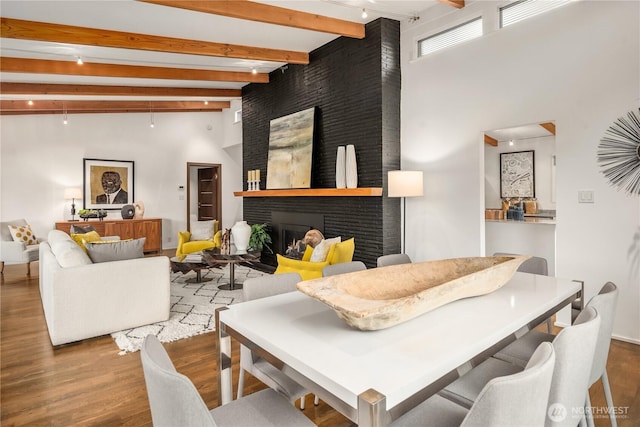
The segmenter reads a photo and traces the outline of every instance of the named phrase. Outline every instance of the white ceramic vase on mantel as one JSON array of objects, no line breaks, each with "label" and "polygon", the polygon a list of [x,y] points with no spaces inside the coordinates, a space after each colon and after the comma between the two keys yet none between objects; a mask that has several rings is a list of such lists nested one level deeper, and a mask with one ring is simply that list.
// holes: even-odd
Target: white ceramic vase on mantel
[{"label": "white ceramic vase on mantel", "polygon": [[346,188],[357,188],[358,183],[357,168],[355,149],[354,145],[346,145]]},{"label": "white ceramic vase on mantel", "polygon": [[245,221],[237,221],[231,230],[231,234],[233,237],[234,243],[238,252],[246,252],[248,248],[251,232],[251,226]]},{"label": "white ceramic vase on mantel", "polygon": [[346,154],[345,146],[338,146],[337,150],[336,165],[335,178],[336,176],[336,188],[346,188],[346,168],[345,164],[346,160]]}]

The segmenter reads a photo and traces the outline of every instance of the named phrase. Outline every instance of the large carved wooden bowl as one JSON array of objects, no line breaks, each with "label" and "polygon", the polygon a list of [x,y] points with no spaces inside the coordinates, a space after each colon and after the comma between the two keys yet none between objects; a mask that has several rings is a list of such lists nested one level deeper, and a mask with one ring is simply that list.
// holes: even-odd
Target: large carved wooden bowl
[{"label": "large carved wooden bowl", "polygon": [[511,278],[518,268],[530,256],[494,256],[461,258],[397,265],[304,281],[297,284],[298,290],[332,307],[339,317],[352,327],[363,330],[375,330],[387,328],[411,319],[443,305],[459,299],[487,294],[500,288]]}]

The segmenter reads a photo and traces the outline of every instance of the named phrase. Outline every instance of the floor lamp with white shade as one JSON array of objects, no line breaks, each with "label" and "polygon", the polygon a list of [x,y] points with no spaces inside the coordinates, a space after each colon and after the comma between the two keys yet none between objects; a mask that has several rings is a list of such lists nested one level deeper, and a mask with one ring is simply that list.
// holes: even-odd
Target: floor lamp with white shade
[{"label": "floor lamp with white shade", "polygon": [[388,171],[388,197],[401,197],[403,200],[403,218],[402,225],[403,229],[402,248],[402,253],[405,253],[406,229],[406,198],[423,196],[423,171],[396,170],[396,171]]}]

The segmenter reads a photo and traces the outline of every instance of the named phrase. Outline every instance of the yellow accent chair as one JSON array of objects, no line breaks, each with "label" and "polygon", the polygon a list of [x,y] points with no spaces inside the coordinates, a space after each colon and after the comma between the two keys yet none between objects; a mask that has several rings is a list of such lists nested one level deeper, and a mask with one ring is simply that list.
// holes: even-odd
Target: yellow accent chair
[{"label": "yellow accent chair", "polygon": [[325,266],[348,262],[352,261],[355,248],[354,237],[342,242],[331,245],[325,261],[319,262],[314,262],[310,261],[313,251],[312,246],[307,246],[304,254],[302,260],[291,259],[277,254],[278,266],[274,274],[279,274],[295,272],[300,274],[303,280],[308,280],[322,277],[322,271]]},{"label": "yellow accent chair", "polygon": [[213,222],[213,238],[205,240],[192,240],[192,233],[189,231],[178,232],[178,246],[176,250],[176,256],[180,257],[192,253],[201,251],[205,249],[220,247],[221,245],[221,234],[219,221],[215,220]]}]

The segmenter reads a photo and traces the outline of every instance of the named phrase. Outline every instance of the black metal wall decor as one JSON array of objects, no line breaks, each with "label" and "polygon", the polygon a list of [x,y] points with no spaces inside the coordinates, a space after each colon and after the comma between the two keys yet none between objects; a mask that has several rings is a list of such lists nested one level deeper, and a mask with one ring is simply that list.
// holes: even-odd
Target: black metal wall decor
[{"label": "black metal wall decor", "polygon": [[601,171],[613,186],[632,195],[640,195],[640,109],[636,111],[630,111],[627,116],[618,118],[607,130],[598,147],[597,158]]}]

